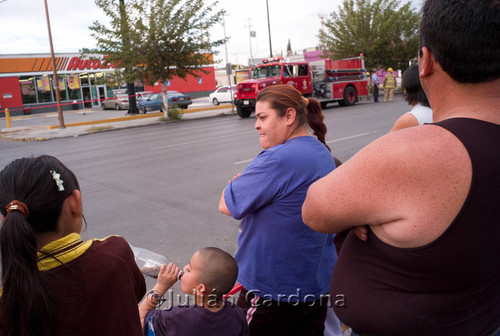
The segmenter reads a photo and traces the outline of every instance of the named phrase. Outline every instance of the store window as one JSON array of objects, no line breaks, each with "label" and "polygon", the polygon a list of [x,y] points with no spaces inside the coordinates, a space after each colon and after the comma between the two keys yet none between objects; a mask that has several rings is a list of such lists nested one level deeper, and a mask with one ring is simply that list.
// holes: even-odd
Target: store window
[{"label": "store window", "polygon": [[30,104],[37,103],[37,100],[35,88],[34,77],[30,76],[21,76],[20,78],[19,76],[19,81],[21,90],[22,100],[23,104]]},{"label": "store window", "polygon": [[60,97],[61,101],[68,100],[66,86],[66,81],[67,83],[66,76],[64,75],[58,75],[58,86],[60,94]]},{"label": "store window", "polygon": [[87,73],[83,73],[81,74],[80,75],[80,82],[81,86],[89,86],[89,77]]},{"label": "store window", "polygon": [[112,92],[113,89],[117,89],[119,86],[118,87],[118,82],[116,78],[116,74],[115,73],[111,73],[107,72],[105,73],[104,74],[105,82],[107,90],[107,93],[108,97],[111,96]]},{"label": "store window", "polygon": [[81,92],[80,86],[79,77],[78,75],[67,75],[67,80],[68,94],[68,99],[71,100],[81,100],[82,97]]},{"label": "store window", "polygon": [[103,72],[98,72],[94,74],[95,76],[95,85],[105,85],[106,83],[105,76]]},{"label": "store window", "polygon": [[41,103],[46,102],[50,102],[54,101],[53,97],[52,96],[51,84],[51,80],[49,76],[45,75],[45,76],[36,77],[35,79],[37,95],[38,97],[38,102]]}]

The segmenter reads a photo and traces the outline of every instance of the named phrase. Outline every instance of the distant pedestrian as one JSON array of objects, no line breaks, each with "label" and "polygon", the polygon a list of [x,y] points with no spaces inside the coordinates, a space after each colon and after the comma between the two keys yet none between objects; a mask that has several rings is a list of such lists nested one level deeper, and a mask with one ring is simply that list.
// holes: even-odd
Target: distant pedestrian
[{"label": "distant pedestrian", "polygon": [[378,76],[375,70],[373,73],[371,79],[372,84],[374,89],[374,102],[376,103],[378,102],[379,88],[379,84],[380,84]]},{"label": "distant pedestrian", "polygon": [[370,97],[369,97],[371,89],[371,77],[369,72],[366,72],[367,88],[368,95],[367,100],[370,100]]},{"label": "distant pedestrian", "polygon": [[393,73],[393,69],[389,66],[388,71],[389,73],[385,76],[383,85],[384,89],[384,102],[387,102],[389,96],[389,101],[391,102],[393,101],[394,91],[397,84],[396,77]]}]

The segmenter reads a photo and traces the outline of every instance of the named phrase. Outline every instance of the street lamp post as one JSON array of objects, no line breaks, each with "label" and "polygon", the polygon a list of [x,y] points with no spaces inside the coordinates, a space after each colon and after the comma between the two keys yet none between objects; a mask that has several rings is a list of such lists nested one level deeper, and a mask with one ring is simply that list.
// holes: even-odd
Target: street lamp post
[{"label": "street lamp post", "polygon": [[268,23],[269,42],[270,54],[271,59],[273,56],[272,52],[271,37],[270,24],[269,13],[268,0],[266,0],[267,15]]},{"label": "street lamp post", "polygon": [[59,83],[58,79],[56,66],[54,53],[51,32],[50,23],[47,2],[47,0],[44,0],[45,6],[46,15],[47,23],[49,38],[51,55],[51,59],[53,74],[53,86],[56,94],[57,108],[59,119],[59,128],[64,129],[65,127],[63,113],[62,109],[61,102],[59,87]]}]

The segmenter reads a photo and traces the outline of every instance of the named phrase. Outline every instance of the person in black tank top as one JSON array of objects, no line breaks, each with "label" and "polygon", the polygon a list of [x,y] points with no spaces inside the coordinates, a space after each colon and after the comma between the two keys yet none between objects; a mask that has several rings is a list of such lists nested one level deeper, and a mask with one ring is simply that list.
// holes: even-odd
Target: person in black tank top
[{"label": "person in black tank top", "polygon": [[330,292],[335,312],[341,321],[361,335],[416,335],[500,335],[500,206],[500,80],[500,48],[490,46],[499,44],[500,2],[496,0],[474,0],[463,2],[448,0],[425,0],[420,32],[419,76],[433,111],[434,123],[410,128],[382,136],[361,150],[343,165],[310,186],[302,210],[303,222],[318,232],[336,233],[351,228],[351,232],[343,244],[332,276]]}]

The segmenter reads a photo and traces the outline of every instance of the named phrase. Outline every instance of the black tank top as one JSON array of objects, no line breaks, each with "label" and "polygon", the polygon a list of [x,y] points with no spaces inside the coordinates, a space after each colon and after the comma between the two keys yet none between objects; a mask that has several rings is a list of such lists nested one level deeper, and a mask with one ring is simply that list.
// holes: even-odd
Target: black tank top
[{"label": "black tank top", "polygon": [[397,248],[383,243],[369,230],[369,242],[363,242],[350,233],[343,245],[332,277],[331,293],[335,311],[340,320],[354,329],[372,336],[381,335],[423,336],[440,335],[487,335],[500,326],[500,126],[475,119],[453,118],[436,124],[450,131],[463,143],[469,154],[472,165],[472,180],[468,195],[458,215],[443,234],[430,244],[416,248]]}]

